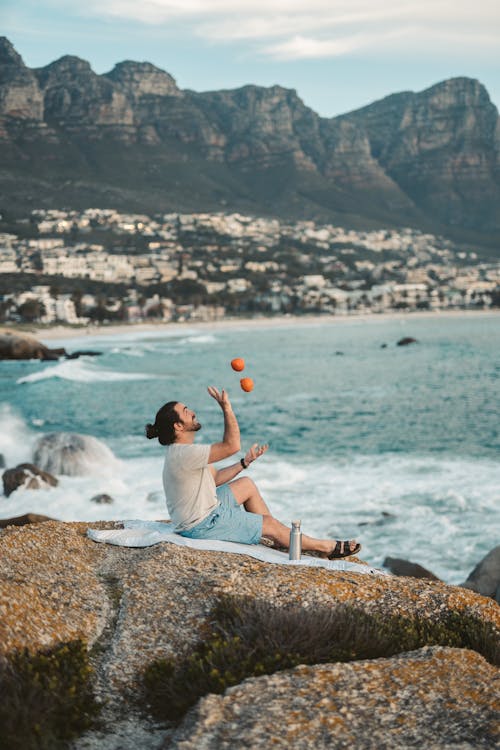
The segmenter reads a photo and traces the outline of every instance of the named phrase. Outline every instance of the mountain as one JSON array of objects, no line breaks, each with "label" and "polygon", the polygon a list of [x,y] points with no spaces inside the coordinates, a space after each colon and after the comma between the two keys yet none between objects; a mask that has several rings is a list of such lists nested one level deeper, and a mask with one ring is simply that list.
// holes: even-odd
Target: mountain
[{"label": "mountain", "polygon": [[111,72],[98,76],[86,61],[67,55],[43,68],[29,69],[6,37],[0,38],[0,210],[20,213],[36,207],[81,207],[96,206],[145,211],[240,211],[333,222],[359,227],[405,224],[435,230],[497,236],[500,229],[500,119],[484,87],[476,80],[465,78],[450,79],[420,93],[402,92],[336,118],[322,118],[304,104],[293,89],[249,85],[233,90],[200,93],[179,89],[173,77],[148,62],[121,61]]}]

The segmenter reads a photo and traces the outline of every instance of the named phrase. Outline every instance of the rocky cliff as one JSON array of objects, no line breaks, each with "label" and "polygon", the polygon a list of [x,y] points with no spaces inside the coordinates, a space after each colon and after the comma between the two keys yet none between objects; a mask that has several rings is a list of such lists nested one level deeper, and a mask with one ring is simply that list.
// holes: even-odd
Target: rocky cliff
[{"label": "rocky cliff", "polygon": [[236,90],[199,93],[179,90],[173,77],[149,63],[124,61],[107,74],[97,76],[86,61],[68,55],[41,69],[30,70],[6,38],[0,38],[0,166],[2,170],[0,208],[18,210],[39,206],[81,206],[95,205],[144,210],[242,210],[286,216],[337,221],[351,225],[410,224],[425,227],[460,227],[491,234],[500,230],[500,130],[498,113],[480,82],[464,78],[448,80],[422,92],[397,94],[341,117],[322,118],[304,104],[294,91],[277,86],[266,88],[250,85]]},{"label": "rocky cliff", "polygon": [[[33,695],[49,669],[52,694],[40,720],[46,744],[30,744],[28,731],[23,743],[7,747],[47,747],[47,718],[57,700],[63,702],[65,715],[74,717],[75,706],[90,713],[90,692],[101,705],[101,724],[73,742],[75,748],[230,748],[243,744],[253,748],[280,747],[321,748],[344,747],[493,747],[498,741],[498,671],[489,661],[499,661],[500,608],[494,601],[464,589],[421,579],[370,576],[318,568],[293,568],[263,563],[246,556],[195,550],[166,543],[145,549],[129,549],[97,544],[85,537],[86,524],[49,522],[0,530],[0,682],[4,663],[17,671],[15,697],[4,691],[0,717],[3,738],[14,711],[36,712]],[[193,691],[192,709],[167,721],[150,710],[143,691],[147,669],[157,705],[172,714],[161,679],[169,675],[168,659],[176,665],[187,658],[191,679],[183,679],[173,695]],[[245,638],[232,635],[228,623],[210,642],[216,603],[236,600]],[[336,657],[306,660],[310,643],[321,640],[324,628],[340,621],[348,623],[336,630],[343,645]],[[359,658],[379,635],[368,627],[373,620],[382,630],[391,619],[396,627],[383,647],[391,653],[383,658]],[[196,701],[197,682],[223,679],[232,687]],[[277,663],[270,669],[251,662],[260,641],[268,642],[267,655]],[[286,658],[295,649],[304,654],[284,670],[278,665],[283,638],[289,642]],[[261,619],[255,644],[248,629],[253,606]],[[29,711],[18,695],[23,680],[28,684]],[[247,669],[252,678],[243,681],[228,672]],[[14,724],[15,741],[20,741],[18,725]],[[83,661],[88,660],[93,671],[90,676]],[[351,607],[355,618],[345,619]]]}]

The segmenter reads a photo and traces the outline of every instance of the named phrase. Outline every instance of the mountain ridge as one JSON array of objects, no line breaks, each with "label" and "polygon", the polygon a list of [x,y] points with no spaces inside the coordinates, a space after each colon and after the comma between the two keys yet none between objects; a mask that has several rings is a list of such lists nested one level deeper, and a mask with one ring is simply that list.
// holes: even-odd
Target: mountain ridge
[{"label": "mountain ridge", "polygon": [[148,211],[241,211],[362,226],[407,225],[447,232],[497,236],[500,229],[500,118],[485,88],[478,80],[463,77],[445,80],[421,92],[399,92],[335,118],[322,117],[306,106],[295,90],[276,85],[267,88],[250,84],[236,89],[202,92],[180,89],[172,76],[149,62],[121,61],[105,74],[96,74],[87,61],[69,54],[41,68],[29,69],[8,39],[0,37],[0,210],[19,212],[39,207],[86,207],[92,205]]}]

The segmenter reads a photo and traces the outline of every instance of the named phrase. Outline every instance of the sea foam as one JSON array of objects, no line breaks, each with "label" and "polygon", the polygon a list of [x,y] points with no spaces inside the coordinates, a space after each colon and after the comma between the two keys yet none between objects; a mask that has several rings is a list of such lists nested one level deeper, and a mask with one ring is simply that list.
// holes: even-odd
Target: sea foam
[{"label": "sea foam", "polygon": [[106,369],[85,358],[81,358],[77,360],[67,360],[51,366],[45,366],[42,370],[34,372],[17,380],[17,384],[33,383],[48,379],[55,378],[76,382],[88,383],[99,382],[110,382],[154,379],[154,376],[144,373],[124,373]]}]

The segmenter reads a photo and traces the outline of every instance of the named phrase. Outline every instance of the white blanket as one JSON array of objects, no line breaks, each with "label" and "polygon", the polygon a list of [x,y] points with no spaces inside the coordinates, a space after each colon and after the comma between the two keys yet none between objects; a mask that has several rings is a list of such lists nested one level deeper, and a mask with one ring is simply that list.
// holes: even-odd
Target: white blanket
[{"label": "white blanket", "polygon": [[191,539],[172,532],[172,526],[161,522],[135,520],[123,521],[124,529],[116,529],[102,530],[88,529],[87,536],[94,541],[129,547],[147,547],[163,542],[167,542],[195,549],[216,551],[247,555],[265,562],[295,566],[320,567],[336,571],[348,571],[361,574],[388,575],[384,572],[368,566],[343,560],[330,560],[308,556],[298,560],[289,560],[287,553],[273,549],[261,544],[253,545],[214,540]]}]

